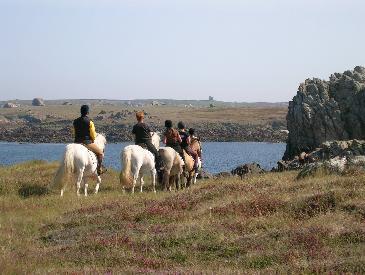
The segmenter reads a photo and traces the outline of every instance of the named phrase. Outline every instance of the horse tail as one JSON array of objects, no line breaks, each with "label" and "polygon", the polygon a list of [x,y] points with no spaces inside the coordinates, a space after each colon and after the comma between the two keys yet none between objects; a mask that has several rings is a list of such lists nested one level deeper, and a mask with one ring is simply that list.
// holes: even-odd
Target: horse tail
[{"label": "horse tail", "polygon": [[74,172],[74,149],[72,146],[68,145],[66,148],[63,159],[59,168],[60,169],[58,169],[51,187],[60,186],[62,187],[66,176],[69,174]]},{"label": "horse tail", "polygon": [[128,150],[123,150],[121,156],[121,163],[123,167],[120,174],[120,183],[124,186],[130,185],[132,183],[131,166],[131,153],[132,153],[130,149],[126,149]]}]

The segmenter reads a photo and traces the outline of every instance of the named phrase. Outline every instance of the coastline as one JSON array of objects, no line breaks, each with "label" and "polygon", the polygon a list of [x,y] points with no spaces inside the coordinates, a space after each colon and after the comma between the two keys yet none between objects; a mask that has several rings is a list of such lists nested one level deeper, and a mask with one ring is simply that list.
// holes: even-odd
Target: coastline
[{"label": "coastline", "polygon": [[[268,142],[277,143],[286,142],[287,135],[282,127],[276,129],[270,125],[246,125],[231,123],[202,123],[199,125],[193,123],[190,127],[196,128],[203,142]],[[0,141],[7,142],[51,143],[67,143],[72,142],[70,122],[61,121],[58,125],[54,123],[50,124],[42,123],[6,124],[0,125]],[[98,131],[106,134],[107,139],[109,143],[128,142],[133,141],[133,137],[131,133],[132,124],[96,125]],[[155,124],[151,123],[151,129],[161,132],[165,129]]]}]

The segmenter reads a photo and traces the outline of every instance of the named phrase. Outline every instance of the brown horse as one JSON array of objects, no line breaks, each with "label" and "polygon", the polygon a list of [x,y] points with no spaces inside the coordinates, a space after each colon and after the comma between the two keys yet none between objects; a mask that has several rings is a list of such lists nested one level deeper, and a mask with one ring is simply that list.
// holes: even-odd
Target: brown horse
[{"label": "brown horse", "polygon": [[[198,172],[195,171],[194,166],[194,161],[193,157],[188,154],[187,154],[184,149],[185,167],[185,171],[184,175],[186,179],[185,184],[184,182],[184,187],[189,187],[193,180],[193,184],[195,184],[198,173]],[[192,140],[189,146],[192,151],[197,154],[199,158],[198,163],[198,169],[202,168],[201,167],[201,155],[202,149],[200,141],[197,139],[192,139]]]}]

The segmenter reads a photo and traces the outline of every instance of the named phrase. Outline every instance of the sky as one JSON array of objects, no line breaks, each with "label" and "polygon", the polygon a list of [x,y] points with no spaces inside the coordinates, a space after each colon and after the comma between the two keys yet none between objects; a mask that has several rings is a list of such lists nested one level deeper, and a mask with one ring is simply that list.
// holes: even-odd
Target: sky
[{"label": "sky", "polygon": [[186,99],[206,99],[212,95],[216,100],[246,102],[276,102],[289,101],[296,93],[299,84],[307,78],[317,77],[327,80],[331,73],[345,71],[359,65],[365,66],[365,0],[359,0],[196,0],[0,0],[0,100],[43,98],[48,99],[83,98],[126,99],[159,98]]}]

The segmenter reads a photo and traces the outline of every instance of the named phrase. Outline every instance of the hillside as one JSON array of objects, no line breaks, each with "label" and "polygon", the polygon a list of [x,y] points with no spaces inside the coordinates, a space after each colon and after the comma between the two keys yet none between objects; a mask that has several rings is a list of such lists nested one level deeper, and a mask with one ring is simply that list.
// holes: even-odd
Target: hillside
[{"label": "hillside", "polygon": [[0,243],[2,252],[0,256],[0,273],[68,272],[112,272],[221,273],[255,273],[259,272],[300,273],[330,272],[335,273],[365,273],[365,267],[365,173],[356,171],[343,176],[323,175],[296,181],[297,172],[269,173],[244,179],[228,178],[200,181],[189,190],[167,193],[159,191],[156,195],[150,192],[132,195],[121,193],[116,172],[110,171],[102,182],[100,194],[77,198],[71,187],[62,199],[55,192],[46,189],[58,164],[34,161],[0,169]]},{"label": "hillside", "polygon": [[[187,127],[195,127],[204,141],[252,141],[285,142],[287,135],[284,131],[286,127],[285,117],[287,110],[287,106],[276,106],[272,107],[264,106],[229,107],[229,106],[216,107],[200,106],[196,107],[174,106],[167,105],[159,106],[146,105],[142,106],[125,106],[103,103],[92,103],[90,116],[94,121],[98,131],[106,133],[109,142],[129,141],[133,139],[131,132],[132,126],[135,122],[135,110],[144,110],[146,114],[146,122],[150,124],[152,129],[163,132],[165,119],[170,119],[176,124],[181,120],[185,122]],[[23,105],[17,108],[0,108],[0,141],[37,142],[70,142],[72,139],[70,134],[73,120],[79,115],[80,104],[74,105],[58,105],[38,107]]]}]

